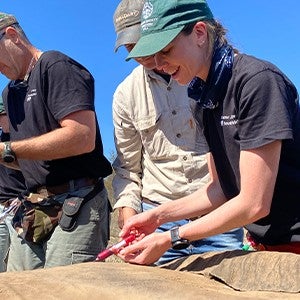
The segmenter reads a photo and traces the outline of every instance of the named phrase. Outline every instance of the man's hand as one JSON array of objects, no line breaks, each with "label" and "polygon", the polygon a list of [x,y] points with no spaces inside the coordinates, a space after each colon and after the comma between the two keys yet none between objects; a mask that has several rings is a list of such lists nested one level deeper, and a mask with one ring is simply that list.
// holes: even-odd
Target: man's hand
[{"label": "man's hand", "polygon": [[132,216],[136,215],[137,213],[133,208],[129,207],[123,207],[118,209],[119,214],[118,217],[118,225],[120,229],[122,229],[124,225],[125,222]]}]

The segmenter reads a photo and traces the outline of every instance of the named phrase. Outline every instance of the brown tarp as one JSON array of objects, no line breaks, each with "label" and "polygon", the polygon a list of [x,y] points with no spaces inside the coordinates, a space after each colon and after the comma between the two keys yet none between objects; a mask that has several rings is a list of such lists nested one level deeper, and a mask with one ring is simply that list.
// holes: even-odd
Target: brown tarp
[{"label": "brown tarp", "polygon": [[299,286],[299,262],[300,256],[267,252],[253,253],[244,253],[226,252],[222,253],[189,257],[185,260],[180,260],[170,266],[177,270],[171,270],[163,268],[132,265],[118,262],[93,262],[54,268],[29,271],[5,273],[0,273],[0,299],[46,299],[70,299],[74,300],[79,299],[111,299],[115,300],[146,299],[175,300],[192,299],[224,299],[228,300],[253,299],[291,300],[300,298],[300,293],[291,292],[259,291],[238,291],[232,288],[233,283],[238,290],[241,282],[247,281],[245,286],[253,287],[252,283],[257,282],[265,290],[269,290],[272,283],[274,290],[282,289],[282,281],[289,281],[288,286],[292,286],[292,290],[297,290]]},{"label": "brown tarp", "polygon": [[288,292],[300,293],[300,255],[290,253],[270,252],[267,251],[255,252],[232,251],[217,253],[207,253],[200,255],[193,255],[183,259],[178,259],[161,267],[179,271],[187,271],[203,275],[209,276],[220,281],[237,290],[244,291],[265,291]]}]

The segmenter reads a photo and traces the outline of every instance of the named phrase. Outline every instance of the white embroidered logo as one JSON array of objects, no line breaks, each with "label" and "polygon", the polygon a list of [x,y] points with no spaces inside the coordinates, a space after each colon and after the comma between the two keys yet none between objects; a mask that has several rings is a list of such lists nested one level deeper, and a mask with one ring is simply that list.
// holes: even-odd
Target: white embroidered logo
[{"label": "white embroidered logo", "polygon": [[26,102],[30,102],[32,97],[36,96],[37,94],[37,93],[36,89],[32,89],[27,95],[26,100]]},{"label": "white embroidered logo", "polygon": [[141,23],[141,27],[142,31],[146,31],[155,24],[153,23],[158,19],[156,18],[149,18],[152,16],[153,12],[153,6],[151,2],[150,1],[146,1],[143,8],[142,14],[143,20]]},{"label": "white embroidered logo", "polygon": [[153,6],[150,1],[146,1],[143,7],[142,13],[143,19],[147,19],[152,15],[153,11]]},{"label": "white embroidered logo", "polygon": [[224,115],[222,116],[221,117],[221,126],[232,126],[237,124],[238,122],[237,118],[236,120],[236,115]]}]

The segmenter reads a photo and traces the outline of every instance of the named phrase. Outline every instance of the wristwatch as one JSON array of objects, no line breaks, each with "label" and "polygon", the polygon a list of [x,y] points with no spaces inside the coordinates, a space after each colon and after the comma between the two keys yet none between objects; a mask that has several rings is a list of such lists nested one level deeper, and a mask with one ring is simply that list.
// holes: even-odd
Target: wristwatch
[{"label": "wristwatch", "polygon": [[186,239],[181,238],[179,235],[179,228],[180,227],[176,226],[170,229],[171,238],[172,248],[175,250],[179,250],[187,248],[190,244],[190,242]]},{"label": "wristwatch", "polygon": [[11,144],[8,140],[7,142],[4,142],[4,148],[2,153],[2,157],[3,161],[7,163],[11,163],[15,161],[16,160],[16,156],[14,152],[13,152],[11,148]]}]

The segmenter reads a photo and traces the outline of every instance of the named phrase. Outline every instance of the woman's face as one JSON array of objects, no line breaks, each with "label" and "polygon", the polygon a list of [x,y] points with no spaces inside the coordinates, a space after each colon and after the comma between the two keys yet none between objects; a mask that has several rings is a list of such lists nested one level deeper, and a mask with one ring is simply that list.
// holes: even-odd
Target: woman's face
[{"label": "woman's face", "polygon": [[208,42],[206,28],[205,24],[203,22],[199,22],[195,25],[191,34],[187,35],[181,33],[169,44],[163,49],[155,55],[156,68],[165,72],[166,73],[171,75],[174,80],[183,85],[187,84],[196,76],[204,80],[206,79],[211,61],[208,58]]}]

